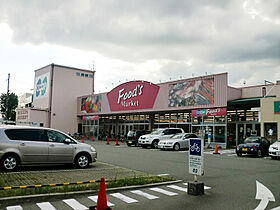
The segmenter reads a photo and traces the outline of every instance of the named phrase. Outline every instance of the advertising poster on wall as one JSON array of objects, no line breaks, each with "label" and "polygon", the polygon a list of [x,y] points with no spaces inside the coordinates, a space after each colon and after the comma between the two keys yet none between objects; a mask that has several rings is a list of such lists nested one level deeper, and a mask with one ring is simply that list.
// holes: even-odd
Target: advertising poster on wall
[{"label": "advertising poster on wall", "polygon": [[35,77],[34,92],[35,90],[35,99],[38,99],[48,97],[50,82],[49,77],[50,79],[50,74],[48,73],[41,75],[37,77]]},{"label": "advertising poster on wall", "polygon": [[82,98],[81,101],[81,112],[85,114],[88,113],[96,113],[101,112],[101,104],[102,96],[87,96],[89,97]]},{"label": "advertising poster on wall", "polygon": [[187,81],[170,85],[169,88],[169,102],[168,106],[171,107],[179,107],[192,106],[205,105],[214,104],[214,80],[215,79],[211,78],[209,79],[197,80]]}]

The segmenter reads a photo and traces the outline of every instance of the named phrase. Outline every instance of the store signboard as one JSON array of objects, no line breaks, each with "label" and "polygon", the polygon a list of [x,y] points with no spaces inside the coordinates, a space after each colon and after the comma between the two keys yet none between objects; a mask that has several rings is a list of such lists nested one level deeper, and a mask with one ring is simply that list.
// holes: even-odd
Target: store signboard
[{"label": "store signboard", "polygon": [[204,155],[203,146],[204,144],[203,139],[200,139],[196,138],[198,139],[190,139],[189,142],[189,173],[202,176],[204,173]]},{"label": "store signboard", "polygon": [[35,99],[43,98],[48,97],[50,82],[50,73],[47,73],[36,77],[35,80],[34,88],[35,94]]},{"label": "store signboard", "polygon": [[131,82],[125,83],[115,88],[107,94],[109,104],[111,111],[123,111],[130,110],[149,109],[153,108],[160,86],[144,81],[133,81]]},{"label": "store signboard", "polygon": [[192,117],[196,117],[209,116],[226,116],[227,114],[227,108],[215,108],[213,109],[204,109],[192,110]]},{"label": "store signboard", "polygon": [[276,114],[280,114],[280,101],[274,101],[274,113]]},{"label": "store signboard", "polygon": [[99,118],[99,116],[97,115],[93,115],[95,116],[83,116],[82,120],[83,119],[84,120],[98,120]]}]

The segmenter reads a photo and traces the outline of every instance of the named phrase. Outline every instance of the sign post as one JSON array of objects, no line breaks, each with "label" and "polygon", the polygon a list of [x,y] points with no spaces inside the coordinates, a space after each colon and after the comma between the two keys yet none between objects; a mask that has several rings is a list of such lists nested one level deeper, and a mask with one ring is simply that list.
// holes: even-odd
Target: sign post
[{"label": "sign post", "polygon": [[198,181],[197,175],[202,176],[204,173],[204,143],[203,139],[196,138],[194,139],[190,139],[189,142],[189,173],[194,175],[194,181],[192,182],[188,182],[188,194],[195,195],[200,195],[204,194],[204,183]]}]

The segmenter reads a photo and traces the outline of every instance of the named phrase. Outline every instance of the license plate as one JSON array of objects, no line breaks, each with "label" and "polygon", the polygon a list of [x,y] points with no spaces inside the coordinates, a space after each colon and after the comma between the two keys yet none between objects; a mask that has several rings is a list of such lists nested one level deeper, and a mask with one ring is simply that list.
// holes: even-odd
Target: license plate
[{"label": "license plate", "polygon": [[129,143],[132,143],[132,141],[129,141]]},{"label": "license plate", "polygon": [[242,148],[242,151],[248,151],[248,149],[246,148]]}]

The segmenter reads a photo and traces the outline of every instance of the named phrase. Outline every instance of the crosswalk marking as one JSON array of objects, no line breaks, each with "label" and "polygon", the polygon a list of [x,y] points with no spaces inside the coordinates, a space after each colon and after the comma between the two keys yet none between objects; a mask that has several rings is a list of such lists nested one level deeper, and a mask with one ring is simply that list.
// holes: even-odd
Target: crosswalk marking
[{"label": "crosswalk marking", "polygon": [[79,203],[77,200],[73,199],[67,199],[62,201],[64,202],[74,209],[75,210],[85,210],[89,209],[85,206]]},{"label": "crosswalk marking", "polygon": [[144,192],[140,190],[136,190],[132,191],[129,191],[135,194],[139,195],[151,200],[159,198],[158,196],[155,196]]},{"label": "crosswalk marking", "polygon": [[175,185],[168,185],[167,187],[181,191],[186,192],[187,192],[187,188],[185,188]]},{"label": "crosswalk marking", "polygon": [[120,193],[114,193],[110,194],[110,195],[123,201],[127,203],[135,203],[139,201],[137,200],[136,200],[127,196],[124,195]]},{"label": "crosswalk marking", "polygon": [[42,210],[56,210],[56,209],[51,203],[47,202],[44,202],[40,203],[36,203],[37,206]]},{"label": "crosswalk marking", "polygon": [[[204,186],[205,191],[206,190],[207,190],[212,188],[208,186]],[[187,186],[189,184],[187,183],[182,183]]]},{"label": "crosswalk marking", "polygon": [[9,206],[5,209],[10,210],[23,210],[23,208],[19,205],[15,206]]},{"label": "crosswalk marking", "polygon": [[[95,202],[96,204],[97,202],[98,196],[89,196],[88,198]],[[107,206],[115,206],[115,204],[111,203],[107,200]]]},{"label": "crosswalk marking", "polygon": [[150,190],[164,194],[170,196],[178,195],[178,193],[171,192],[160,188],[154,187],[156,188],[150,188]]}]

